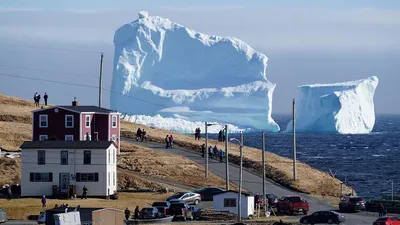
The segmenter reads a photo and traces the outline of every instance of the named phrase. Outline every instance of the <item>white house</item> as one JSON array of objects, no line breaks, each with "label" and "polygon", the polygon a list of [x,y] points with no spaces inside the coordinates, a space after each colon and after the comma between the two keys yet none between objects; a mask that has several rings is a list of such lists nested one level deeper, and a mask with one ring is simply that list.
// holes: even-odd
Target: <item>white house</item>
[{"label": "white house", "polygon": [[[229,211],[236,214],[238,213],[238,192],[234,191],[227,191],[220,193],[213,196],[213,210]],[[249,216],[254,214],[254,196],[250,196],[252,195],[246,193],[242,193],[241,196],[241,216],[245,218],[249,217]]]},{"label": "white house", "polygon": [[40,196],[45,195],[50,197],[53,193],[53,189],[57,185],[56,191],[71,194],[71,190],[75,189],[78,196],[82,195],[84,185],[88,190],[87,196],[94,196],[103,197],[112,195],[117,188],[117,172],[116,168],[117,162],[117,151],[115,142],[111,141],[55,141],[26,141],[21,146],[22,169],[21,176],[21,196]]}]

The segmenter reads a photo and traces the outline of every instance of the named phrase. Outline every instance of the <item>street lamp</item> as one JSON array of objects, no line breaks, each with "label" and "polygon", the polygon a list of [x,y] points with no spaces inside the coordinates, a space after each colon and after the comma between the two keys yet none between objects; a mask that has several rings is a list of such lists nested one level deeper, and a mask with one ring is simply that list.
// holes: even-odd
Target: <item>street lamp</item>
[{"label": "street lamp", "polygon": [[239,181],[239,185],[238,202],[238,221],[242,220],[241,219],[241,202],[242,184],[242,171],[243,153],[243,133],[241,132],[240,140],[239,140],[235,138],[231,138],[230,141],[235,141],[239,143],[240,147],[240,168]]},{"label": "street lamp", "polygon": [[388,182],[391,182],[391,199],[393,202],[394,198],[394,189],[393,180],[389,180]]}]

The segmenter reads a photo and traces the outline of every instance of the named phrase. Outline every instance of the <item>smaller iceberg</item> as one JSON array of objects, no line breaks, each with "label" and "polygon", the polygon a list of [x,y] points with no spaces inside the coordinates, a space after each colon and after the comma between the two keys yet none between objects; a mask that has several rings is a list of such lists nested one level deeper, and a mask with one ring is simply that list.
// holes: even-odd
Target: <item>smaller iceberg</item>
[{"label": "smaller iceberg", "polygon": [[[375,75],[366,79],[342,83],[328,84],[317,84],[298,86],[299,99],[296,104],[296,132],[314,132],[350,134],[363,134],[371,132],[375,123],[374,94],[379,81]],[[292,120],[285,131],[292,132]]]}]

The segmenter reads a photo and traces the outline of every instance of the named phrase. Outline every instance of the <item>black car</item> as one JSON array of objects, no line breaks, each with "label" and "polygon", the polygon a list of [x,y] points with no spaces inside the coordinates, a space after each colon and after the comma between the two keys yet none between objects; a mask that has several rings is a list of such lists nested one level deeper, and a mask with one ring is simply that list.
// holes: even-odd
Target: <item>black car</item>
[{"label": "black car", "polygon": [[338,213],[334,211],[317,211],[310,215],[302,217],[300,220],[300,223],[303,224],[316,224],[320,223],[324,224],[328,223],[329,224],[339,224],[343,222],[345,222],[346,219],[345,219],[344,215]]},{"label": "black car", "polygon": [[360,210],[360,211],[364,211],[366,208],[364,200],[362,198],[354,196],[346,196],[340,201],[339,206],[340,211],[348,211],[352,212]]},{"label": "black car", "polygon": [[206,187],[199,189],[192,192],[200,194],[201,196],[202,201],[212,201],[213,199],[213,195],[215,195],[224,192],[224,190],[220,188],[216,187]]},{"label": "black car", "polygon": [[169,215],[169,210],[171,203],[169,202],[155,202],[152,204],[152,208],[153,207],[157,208],[160,215],[160,216],[164,216]]}]

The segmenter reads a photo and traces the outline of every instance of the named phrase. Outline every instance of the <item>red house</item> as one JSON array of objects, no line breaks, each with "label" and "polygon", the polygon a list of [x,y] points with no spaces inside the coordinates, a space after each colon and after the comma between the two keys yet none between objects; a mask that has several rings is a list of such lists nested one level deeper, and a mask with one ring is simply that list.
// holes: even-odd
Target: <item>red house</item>
[{"label": "red house", "polygon": [[115,141],[118,155],[120,151],[120,113],[107,109],[95,106],[78,106],[77,102],[73,101],[71,106],[55,106],[32,111],[32,127],[33,132],[32,141],[50,140],[90,140]]}]

